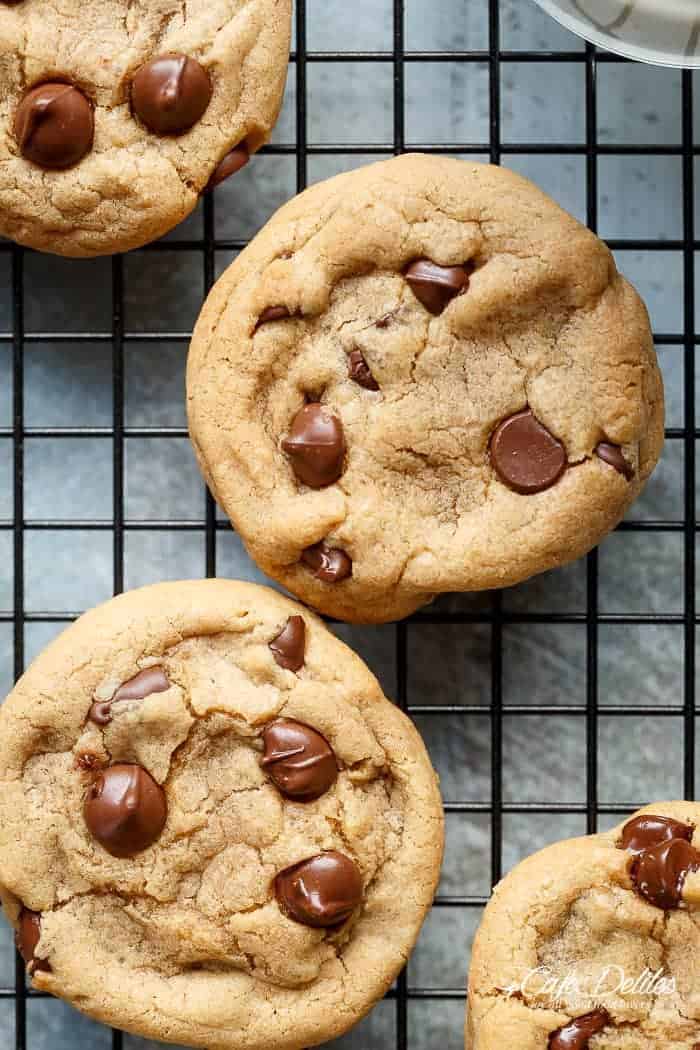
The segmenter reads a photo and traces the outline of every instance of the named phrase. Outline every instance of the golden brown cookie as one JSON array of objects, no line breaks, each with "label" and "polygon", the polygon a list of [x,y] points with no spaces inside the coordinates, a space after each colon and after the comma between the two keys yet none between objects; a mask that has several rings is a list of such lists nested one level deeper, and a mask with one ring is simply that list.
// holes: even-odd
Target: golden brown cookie
[{"label": "golden brown cookie", "polygon": [[658,459],[663,439],[663,392],[645,307],[618,271],[606,246],[530,183],[508,170],[444,158],[408,155],[339,176],[308,190],[281,209],[220,279],[204,307],[191,346],[188,370],[189,429],[209,485],[261,568],[315,608],[350,621],[383,621],[405,616],[443,591],[487,589],[509,585],[582,555],[618,522],[639,492]]},{"label": "golden brown cookie", "polygon": [[694,1050],[700,1042],[700,840],[700,803],[666,802],[648,806],[607,833],[557,843],[523,861],[495,889],[474,943],[470,973],[466,1050],[625,1050]]},{"label": "golden brown cookie", "polygon": [[186,5],[169,0],[132,3],[127,0],[19,0],[0,2],[0,234],[32,247],[69,256],[92,256],[135,248],[167,232],[194,209],[202,192],[238,171],[267,140],[279,112],[287,72],[292,0],[191,0]]},{"label": "golden brown cookie", "polygon": [[35,661],[0,710],[0,897],[37,988],[62,997],[99,1020],[138,1034],[213,1050],[300,1050],[344,1033],[385,993],[407,960],[436,887],[442,854],[443,820],[437,781],[420,737],[407,717],[385,698],[367,667],[309,612],[268,589],[228,580],[160,584],[121,596],[82,617]]}]

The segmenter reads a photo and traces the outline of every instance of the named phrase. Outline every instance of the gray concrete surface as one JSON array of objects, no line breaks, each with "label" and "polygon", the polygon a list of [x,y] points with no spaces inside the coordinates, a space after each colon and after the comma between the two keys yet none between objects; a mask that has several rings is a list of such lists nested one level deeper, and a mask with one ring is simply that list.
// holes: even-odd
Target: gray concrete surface
[{"label": "gray concrete surface", "polygon": [[[26,255],[25,413],[27,426],[112,425],[110,346],[94,342],[36,344],[30,333],[47,330],[80,333],[111,330],[110,261],[77,262]],[[441,778],[446,800],[490,801],[491,630],[487,625],[455,626],[416,624],[408,628],[407,694],[410,704],[479,704],[484,714],[417,718]],[[585,721],[564,715],[504,720],[503,787],[505,801],[585,801]],[[112,515],[111,448],[108,438],[82,441],[27,440],[25,496],[27,519],[101,519]],[[611,155],[599,162],[599,229],[610,238],[678,239],[682,231],[681,162],[676,158]],[[681,793],[683,727],[680,720],[602,716],[600,722],[600,801],[638,801]],[[409,64],[406,70],[406,134],[409,144],[488,142],[489,92],[487,63]],[[326,63],[308,68],[308,134],[312,143],[392,141],[392,65]],[[683,629],[677,625],[600,627],[600,705],[680,703],[683,689]],[[566,705],[585,702],[586,636],[584,625],[515,625],[504,628],[503,690],[505,703]],[[30,611],[80,610],[110,596],[112,587],[110,532],[29,532],[26,538],[26,607]],[[679,613],[683,607],[682,538],[674,533],[625,533],[612,535],[599,549],[601,611]],[[584,137],[583,67],[574,63],[547,65],[515,62],[502,68],[502,131],[504,144],[560,140],[580,144]],[[599,72],[598,136],[602,144],[678,144],[681,133],[680,74],[628,65],[604,65]],[[132,255],[125,259],[125,325],[130,332],[188,331],[200,307],[203,284],[201,251]],[[187,440],[130,439],[126,444],[125,508],[128,519],[203,519],[204,493]],[[184,342],[161,340],[126,344],[126,424],[141,427],[183,427]],[[236,179],[216,190],[216,232],[221,238],[249,237],[295,189],[294,159],[259,157]],[[309,49],[391,49],[392,0],[307,0]],[[406,0],[406,40],[409,49],[483,49],[488,43],[487,0]],[[461,988],[478,911],[434,910],[408,968],[410,986]],[[204,531],[166,534],[151,530],[126,533],[125,585],[204,573]],[[646,296],[657,332],[680,333],[683,320],[681,254],[619,251],[619,263]],[[449,816],[442,893],[487,894],[490,875],[489,816]],[[31,1000],[28,1006],[28,1050],[108,1050],[110,1033],[55,1000]],[[582,562],[506,592],[504,606],[512,611],[581,612],[586,604],[585,566]],[[575,214],[585,219],[586,189],[585,156],[506,155],[503,162],[532,177]],[[580,50],[581,46],[526,0],[502,0],[502,46],[509,50]],[[464,1004],[430,999],[408,1004],[410,1050],[459,1050]],[[671,521],[683,517],[683,443],[668,441],[661,466],[629,519]],[[506,869],[534,847],[585,829],[582,816],[505,816],[502,855]],[[368,660],[391,696],[397,688],[396,627],[341,628],[336,630]],[[390,1050],[396,1029],[395,1006],[384,1002],[357,1030],[332,1046],[355,1050]],[[669,427],[683,426],[682,349],[672,346],[659,349],[667,386]],[[233,533],[221,532],[216,543],[220,575],[261,579]],[[12,442],[0,439],[0,520],[12,517]],[[0,530],[0,610],[12,609],[11,536]],[[11,420],[9,347],[0,342],[0,428]],[[342,155],[311,158],[309,176],[315,181],[364,159]],[[8,257],[0,255],[0,332],[11,328]],[[60,628],[52,622],[26,626],[27,658],[31,658]],[[10,685],[12,641],[10,626],[0,623],[0,690]],[[0,987],[13,981],[13,957],[6,925],[0,926]],[[294,142],[294,76],[275,141]],[[444,609],[488,609],[489,596],[450,596],[439,601]],[[0,1048],[13,1046],[13,1004],[0,1000]],[[201,237],[199,212],[171,236]],[[127,1036],[126,1050],[155,1050],[156,1045]]]}]

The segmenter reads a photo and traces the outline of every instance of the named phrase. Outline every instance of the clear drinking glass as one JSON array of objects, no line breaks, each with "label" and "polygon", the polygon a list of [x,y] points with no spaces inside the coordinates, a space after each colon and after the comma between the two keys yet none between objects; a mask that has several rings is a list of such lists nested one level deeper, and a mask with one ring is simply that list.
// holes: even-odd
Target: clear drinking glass
[{"label": "clear drinking glass", "polygon": [[689,68],[700,68],[700,0],[534,0],[547,12],[567,28],[595,44],[622,55],[650,63]]}]

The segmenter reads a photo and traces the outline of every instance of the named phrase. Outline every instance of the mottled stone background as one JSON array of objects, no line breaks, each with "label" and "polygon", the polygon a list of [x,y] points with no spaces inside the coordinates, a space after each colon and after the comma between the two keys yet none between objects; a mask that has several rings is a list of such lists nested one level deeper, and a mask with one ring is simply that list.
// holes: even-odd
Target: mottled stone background
[{"label": "mottled stone background", "polygon": [[[111,344],[79,339],[36,343],[31,333],[111,333],[112,323],[111,261],[76,262],[25,254],[25,423],[28,428],[113,425]],[[683,724],[680,718],[605,716],[605,706],[679,704],[683,701],[684,627],[679,622],[599,626],[599,801],[635,803],[683,793]],[[410,705],[474,705],[484,713],[416,716],[441,776],[445,801],[491,801],[491,627],[487,622],[444,626],[417,622],[407,626],[407,698]],[[406,0],[406,47],[410,50],[485,50],[484,62],[408,63],[405,70],[407,143],[489,143],[488,0]],[[125,533],[125,587],[171,578],[203,576],[205,569],[204,492],[187,439],[129,437],[125,444],[125,518],[145,523],[173,518],[194,522],[192,530],[167,533],[147,527]],[[579,62],[518,62],[516,54],[501,66],[501,125],[505,164],[531,176],[578,217],[586,218],[586,155],[507,153],[508,144],[541,142],[580,145],[585,141],[585,66]],[[586,721],[564,714],[503,718],[503,796],[506,803],[586,802]],[[109,519],[112,514],[112,443],[109,435],[83,439],[27,438],[25,445],[25,514],[28,521]],[[682,157],[611,154],[599,158],[599,231],[607,237],[678,240],[683,234]],[[328,62],[308,66],[308,139],[313,144],[393,142],[393,64]],[[600,546],[598,602],[601,613],[683,614],[684,544],[680,531],[615,533]],[[527,624],[503,626],[503,703],[510,705],[580,705],[586,702],[586,624]],[[28,530],[25,549],[26,611],[80,611],[113,593],[111,531]],[[681,140],[681,73],[614,62],[599,67],[597,133],[601,145],[677,146]],[[202,300],[203,252],[196,246],[190,250],[132,254],[124,260],[125,327],[128,333],[189,332]],[[125,425],[133,428],[184,427],[183,374],[187,342],[164,338],[152,342],[129,340],[125,347]],[[216,191],[215,234],[221,240],[250,236],[296,189],[295,157],[270,155],[257,158],[239,176]],[[476,908],[435,908],[407,969],[410,988],[463,990],[471,937],[480,916]],[[391,51],[393,0],[307,0],[309,50]],[[486,813],[449,815],[442,895],[486,896],[491,882],[490,819]],[[619,264],[645,294],[657,333],[683,332],[683,257],[681,251],[618,251]],[[109,1050],[111,1034],[58,1001],[31,998],[27,1005],[28,1050]],[[586,564],[582,562],[505,593],[502,605],[512,613],[582,613],[586,607]],[[583,45],[544,16],[529,0],[501,0],[501,46],[505,50],[581,52]],[[408,1002],[408,1047],[453,1050],[462,1048],[463,1000],[418,997]],[[660,468],[629,517],[631,521],[679,522],[684,516],[684,443],[669,439]],[[503,869],[539,845],[586,830],[584,814],[529,814],[503,816]],[[390,696],[397,693],[397,628],[337,628],[374,668]],[[331,1045],[356,1050],[391,1050],[396,1033],[396,1005],[385,1001],[355,1032]],[[683,348],[665,344],[659,351],[667,386],[669,428],[684,426]],[[217,570],[224,576],[261,579],[232,532],[217,534]],[[0,440],[0,523],[12,521],[13,443],[6,433]],[[13,609],[12,533],[0,527],[0,612]],[[11,426],[11,345],[0,340],[0,430]],[[310,181],[362,163],[367,158],[340,154],[309,158]],[[10,257],[0,251],[0,333],[12,328]],[[285,109],[274,140],[289,145],[295,142],[295,80],[292,66]],[[0,687],[9,688],[12,674],[12,623],[0,622]],[[27,660],[61,629],[51,620],[25,626]],[[0,923],[0,988],[12,988],[15,965],[8,928]],[[14,1005],[0,997],[0,1048],[14,1047]],[[437,608],[489,612],[490,596],[443,598]],[[171,237],[195,241],[203,236],[201,210]],[[126,1050],[160,1046],[127,1035]],[[231,256],[216,252],[218,271]]]}]

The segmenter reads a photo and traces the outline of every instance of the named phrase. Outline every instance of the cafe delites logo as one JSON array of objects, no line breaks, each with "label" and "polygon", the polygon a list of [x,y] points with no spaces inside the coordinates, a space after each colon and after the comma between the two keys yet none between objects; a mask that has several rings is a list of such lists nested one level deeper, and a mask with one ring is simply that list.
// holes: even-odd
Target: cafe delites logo
[{"label": "cafe delites logo", "polygon": [[612,964],[601,969],[597,977],[582,976],[574,970],[564,973],[553,973],[547,966],[540,966],[527,971],[520,980],[498,988],[499,992],[512,998],[546,1000],[552,1009],[558,1009],[561,1005],[574,1003],[583,1007],[600,1006],[601,1000],[612,995],[622,996],[626,999],[644,999],[676,995],[677,989],[675,976],[667,974],[664,968],[653,971],[648,968],[637,974],[629,974],[620,966]]}]

